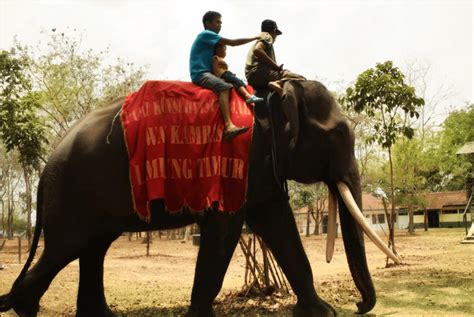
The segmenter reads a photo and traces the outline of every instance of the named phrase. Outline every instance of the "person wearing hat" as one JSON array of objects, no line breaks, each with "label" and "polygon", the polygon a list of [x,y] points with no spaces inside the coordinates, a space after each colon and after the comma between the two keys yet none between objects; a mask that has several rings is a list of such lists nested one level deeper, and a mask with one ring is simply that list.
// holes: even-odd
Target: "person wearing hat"
[{"label": "person wearing hat", "polygon": [[216,76],[212,73],[214,48],[217,43],[232,46],[237,46],[245,44],[261,38],[261,35],[249,38],[235,39],[227,39],[220,36],[219,33],[222,25],[221,14],[214,11],[209,11],[204,14],[202,21],[204,26],[204,31],[198,34],[191,48],[189,64],[190,74],[192,82],[204,88],[210,89],[219,95],[219,105],[224,121],[224,139],[229,140],[238,135],[247,131],[250,127],[236,127],[231,120],[230,116],[229,97],[229,91],[233,85]]},{"label": "person wearing hat", "polygon": [[283,92],[282,86],[284,82],[291,79],[302,80],[307,79],[302,76],[284,69],[282,64],[279,65],[276,61],[273,45],[278,35],[282,34],[275,21],[267,19],[261,23],[261,31],[268,34],[262,39],[257,41],[251,48],[248,53],[246,62],[245,73],[248,83],[256,89],[265,89],[269,88],[281,95]]}]

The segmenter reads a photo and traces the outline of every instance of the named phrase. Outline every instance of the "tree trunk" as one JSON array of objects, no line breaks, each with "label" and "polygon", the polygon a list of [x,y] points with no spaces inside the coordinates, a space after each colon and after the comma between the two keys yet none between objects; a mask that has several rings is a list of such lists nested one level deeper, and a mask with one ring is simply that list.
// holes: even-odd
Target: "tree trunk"
[{"label": "tree trunk", "polygon": [[316,212],[315,230],[315,234],[318,235],[320,234],[320,230],[321,216],[321,212],[323,211],[318,209]]},{"label": "tree trunk", "polygon": [[308,206],[307,215],[306,232],[306,237],[309,237],[310,235],[310,230],[311,214],[311,210],[310,206]]},{"label": "tree trunk", "polygon": [[413,235],[415,233],[414,224],[414,215],[413,206],[411,205],[407,206],[409,207],[409,234]]},{"label": "tree trunk", "polygon": [[1,200],[0,199],[2,209],[1,220],[1,225],[2,233],[5,237],[6,230],[5,232],[5,204],[3,198],[3,196]]},{"label": "tree trunk", "polygon": [[191,234],[192,229],[192,225],[188,225],[190,226],[186,226],[185,229],[183,240],[187,241],[188,239],[189,241],[189,237],[192,233]]},{"label": "tree trunk", "polygon": [[7,181],[7,217],[6,234],[8,239],[13,239],[13,214],[14,210],[13,191],[11,185],[11,178],[9,177]]},{"label": "tree trunk", "polygon": [[152,238],[150,233],[148,230],[146,233],[146,238],[145,236],[146,242],[146,256],[149,256],[150,254],[150,246]]},{"label": "tree trunk", "polygon": [[32,232],[31,216],[32,212],[32,196],[31,175],[31,170],[27,165],[22,162],[23,174],[25,183],[26,197],[26,209],[27,217],[26,234],[28,242],[28,250],[31,246]]},{"label": "tree trunk", "polygon": [[[394,235],[395,213],[395,207],[394,186],[393,165],[391,149],[389,146],[388,151],[389,155],[390,173],[390,180],[391,202],[391,208],[390,219],[388,223],[389,225],[389,241],[388,246],[390,247],[391,246],[394,254],[397,254],[395,247]],[[388,263],[388,256],[387,258],[387,265]]]},{"label": "tree trunk", "polygon": [[320,233],[321,211],[318,209],[317,208],[315,212],[311,212],[311,215],[315,223],[314,229],[313,231],[313,235],[319,235]]}]

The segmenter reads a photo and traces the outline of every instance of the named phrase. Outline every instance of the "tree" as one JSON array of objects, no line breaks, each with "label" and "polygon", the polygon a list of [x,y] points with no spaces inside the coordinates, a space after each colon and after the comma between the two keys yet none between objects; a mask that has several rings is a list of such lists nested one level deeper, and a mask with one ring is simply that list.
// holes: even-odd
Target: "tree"
[{"label": "tree", "polygon": [[327,189],[325,185],[321,183],[314,185],[307,185],[301,184],[291,181],[289,184],[290,204],[296,209],[307,208],[306,221],[306,236],[310,236],[310,228],[311,218],[315,221],[315,226],[313,234],[319,234],[319,227],[322,221],[322,214],[324,210],[325,202],[327,199]]},{"label": "tree", "polygon": [[16,46],[24,58],[28,60],[29,68],[29,73],[32,77],[35,88],[39,91],[40,107],[47,120],[51,135],[52,146],[68,131],[72,124],[94,109],[102,106],[119,97],[123,97],[139,88],[143,84],[146,68],[118,59],[116,64],[106,65],[105,61],[108,56],[108,49],[97,52],[91,49],[82,48],[82,34],[75,29],[67,29],[70,34],[53,29],[49,32],[44,32],[48,37],[46,44],[39,42],[35,48],[23,46],[17,42]]},{"label": "tree", "polygon": [[376,142],[383,148],[387,150],[389,159],[390,169],[390,180],[391,212],[389,224],[389,245],[395,253],[394,234],[395,206],[395,202],[393,172],[392,147],[396,141],[398,136],[402,135],[411,138],[415,132],[409,125],[409,118],[419,117],[417,109],[424,104],[424,100],[416,95],[414,88],[406,84],[404,74],[390,61],[376,64],[376,67],[368,70],[359,75],[354,86],[346,89],[346,93],[345,102],[357,112],[362,113],[377,120],[372,128],[373,132],[366,141],[370,143]]},{"label": "tree", "polygon": [[464,188],[467,176],[474,177],[472,168],[474,163],[471,156],[460,156],[456,155],[456,151],[460,148],[467,142],[474,142],[474,130],[473,126],[474,118],[474,104],[471,104],[464,109],[452,112],[445,120],[442,125],[442,130],[440,134],[438,150],[439,169],[442,177],[443,187],[446,190],[460,190]]},{"label": "tree", "polygon": [[372,126],[376,123],[375,119],[355,111],[347,102],[345,94],[338,97],[338,101],[342,108],[345,116],[349,121],[356,136],[354,149],[358,164],[361,181],[362,190],[368,192],[372,192],[374,187],[381,187],[380,183],[383,179],[383,164],[386,160],[386,157],[384,157],[380,147],[377,143],[369,142],[373,132]]},{"label": "tree", "polygon": [[424,99],[425,103],[419,110],[420,116],[414,124],[424,147],[424,143],[425,137],[429,137],[432,133],[432,129],[438,124],[435,119],[437,111],[442,102],[446,101],[449,97],[453,95],[453,88],[444,84],[436,86],[430,82],[431,80],[431,64],[427,61],[410,60],[405,64],[405,71],[406,83],[415,88],[418,95]]},{"label": "tree", "polygon": [[26,193],[27,233],[28,240],[30,245],[32,235],[31,230],[32,196],[32,180],[33,170],[39,168],[40,159],[44,152],[44,145],[48,142],[45,136],[45,130],[44,126],[36,112],[39,107],[39,99],[38,94],[32,91],[32,86],[31,79],[24,73],[27,66],[27,60],[23,58],[19,58],[15,56],[15,50],[10,52],[4,51],[0,52],[0,137],[6,147],[7,152],[15,149],[19,152],[20,163],[22,167]]},{"label": "tree", "polygon": [[408,233],[414,234],[414,210],[417,206],[423,208],[426,204],[425,200],[418,194],[424,189],[425,179],[419,172],[425,168],[424,152],[422,147],[423,143],[422,138],[416,136],[411,139],[401,137],[393,147],[394,169],[394,185],[396,189],[395,199],[398,205],[407,207],[409,215],[409,222]]}]

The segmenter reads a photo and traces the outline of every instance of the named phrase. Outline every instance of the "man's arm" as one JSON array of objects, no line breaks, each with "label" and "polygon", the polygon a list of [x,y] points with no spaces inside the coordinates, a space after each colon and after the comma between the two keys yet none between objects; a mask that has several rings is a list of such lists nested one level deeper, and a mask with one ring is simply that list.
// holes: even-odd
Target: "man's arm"
[{"label": "man's arm", "polygon": [[260,42],[255,45],[254,51],[254,55],[263,63],[268,65],[274,69],[280,71],[284,70],[283,69],[283,65],[278,65],[270,56],[269,57],[265,51],[265,44],[262,42]]},{"label": "man's arm", "polygon": [[259,36],[255,36],[257,37],[247,38],[235,39],[231,39],[221,38],[219,42],[220,43],[225,45],[234,46],[239,46],[251,42],[260,38]]}]

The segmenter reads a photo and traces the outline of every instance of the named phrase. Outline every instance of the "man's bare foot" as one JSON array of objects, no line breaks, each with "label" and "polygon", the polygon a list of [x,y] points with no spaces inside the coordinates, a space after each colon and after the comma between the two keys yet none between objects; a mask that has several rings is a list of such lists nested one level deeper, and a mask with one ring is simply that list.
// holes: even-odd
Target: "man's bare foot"
[{"label": "man's bare foot", "polygon": [[281,96],[283,94],[283,90],[282,88],[277,81],[272,81],[274,82],[269,82],[268,85],[269,88],[277,93]]}]

